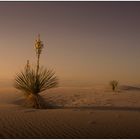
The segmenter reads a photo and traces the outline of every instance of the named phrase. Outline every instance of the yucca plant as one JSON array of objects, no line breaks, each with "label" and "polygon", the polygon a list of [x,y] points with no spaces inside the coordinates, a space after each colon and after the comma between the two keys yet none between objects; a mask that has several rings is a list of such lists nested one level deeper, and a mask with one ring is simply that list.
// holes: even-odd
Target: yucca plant
[{"label": "yucca plant", "polygon": [[45,103],[43,99],[39,94],[40,93],[50,88],[56,87],[58,83],[57,77],[55,76],[55,72],[53,70],[44,68],[43,65],[40,69],[39,62],[40,56],[42,49],[43,45],[41,41],[40,40],[40,36],[38,40],[37,40],[35,45],[36,49],[37,59],[37,63],[36,67],[32,67],[29,65],[29,61],[28,59],[27,64],[23,71],[19,72],[21,73],[16,74],[15,81],[15,82],[14,86],[19,90],[23,91],[25,95],[27,100],[33,108],[39,109],[43,108],[47,108],[46,107]]},{"label": "yucca plant", "polygon": [[111,85],[113,91],[115,91],[118,85],[118,81],[114,80],[111,80],[113,81],[110,81],[110,85]]}]

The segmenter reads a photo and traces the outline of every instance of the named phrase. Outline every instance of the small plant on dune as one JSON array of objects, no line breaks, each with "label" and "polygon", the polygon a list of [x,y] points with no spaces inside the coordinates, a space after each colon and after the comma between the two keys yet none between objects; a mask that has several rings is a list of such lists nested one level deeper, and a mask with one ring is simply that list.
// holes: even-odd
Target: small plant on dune
[{"label": "small plant on dune", "polygon": [[114,80],[112,80],[111,82],[110,80],[110,84],[111,86],[113,91],[115,91],[118,86],[118,81]]},{"label": "small plant on dune", "polygon": [[53,70],[44,68],[43,65],[41,68],[40,65],[40,56],[42,51],[43,45],[42,40],[41,42],[40,37],[38,37],[38,41],[37,39],[35,44],[37,59],[37,63],[36,67],[31,67],[29,63],[29,60],[27,60],[27,63],[23,71],[22,71],[17,74],[16,73],[15,82],[14,86],[19,90],[23,91],[28,102],[30,106],[37,109],[46,108],[46,106],[45,102],[41,96],[40,97],[40,93],[48,89],[56,87],[58,83],[58,80],[56,76],[55,77],[55,73]]}]

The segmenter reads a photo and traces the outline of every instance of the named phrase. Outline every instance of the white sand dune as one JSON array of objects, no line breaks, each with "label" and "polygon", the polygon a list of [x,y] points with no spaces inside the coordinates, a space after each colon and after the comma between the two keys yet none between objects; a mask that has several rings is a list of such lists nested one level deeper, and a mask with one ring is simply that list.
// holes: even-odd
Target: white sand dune
[{"label": "white sand dune", "polygon": [[121,90],[114,92],[107,88],[97,89],[99,88],[94,88],[88,87],[90,88],[83,88],[61,87],[59,88],[50,90],[42,95],[46,100],[48,102],[52,105],[58,106],[69,107],[81,107],[86,106],[90,107],[99,106],[117,106],[136,107],[140,107],[140,90]]},{"label": "white sand dune", "polygon": [[104,87],[89,87],[85,88],[67,87],[60,87],[58,88],[49,90],[46,92],[42,93],[42,95],[50,105],[54,106],[55,109],[38,110],[34,109],[26,108],[22,106],[23,98],[22,93],[18,92],[12,88],[8,89],[1,88],[0,95],[0,138],[140,138],[139,129],[140,131],[140,90],[119,90],[119,92],[113,92],[109,89]]},{"label": "white sand dune", "polygon": [[135,90],[140,91],[140,87],[133,86],[123,85],[119,87],[121,88],[119,89],[124,90],[129,90],[130,92],[130,90],[134,91]]}]

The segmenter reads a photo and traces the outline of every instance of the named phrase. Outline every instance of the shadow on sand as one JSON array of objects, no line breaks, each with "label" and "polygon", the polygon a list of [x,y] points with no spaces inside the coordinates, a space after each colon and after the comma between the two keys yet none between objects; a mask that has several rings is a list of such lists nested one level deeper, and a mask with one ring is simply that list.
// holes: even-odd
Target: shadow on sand
[{"label": "shadow on sand", "polygon": [[64,107],[58,106],[54,106],[49,109],[72,109],[87,110],[92,110],[107,111],[111,111],[109,110],[114,111],[136,111],[140,112],[140,107],[129,107],[125,106],[121,107],[113,106],[97,106],[87,107],[83,106],[79,107],[66,107],[62,106]]},{"label": "shadow on sand", "polygon": [[[45,109],[71,109],[86,110],[92,110],[107,111],[111,111],[109,110],[114,111],[135,111],[140,112],[140,107],[136,107],[124,106],[81,106],[77,107],[79,106],[75,107],[77,106],[73,107],[59,106],[55,104],[51,103],[49,101],[47,102],[46,103],[47,108]],[[18,105],[21,105],[22,106],[25,100],[23,99],[19,99],[21,100],[17,100],[13,103],[15,104]],[[34,108],[33,110],[35,111]]]},{"label": "shadow on sand", "polygon": [[140,91],[140,87],[132,86],[123,85],[119,87],[121,90],[134,91]]}]

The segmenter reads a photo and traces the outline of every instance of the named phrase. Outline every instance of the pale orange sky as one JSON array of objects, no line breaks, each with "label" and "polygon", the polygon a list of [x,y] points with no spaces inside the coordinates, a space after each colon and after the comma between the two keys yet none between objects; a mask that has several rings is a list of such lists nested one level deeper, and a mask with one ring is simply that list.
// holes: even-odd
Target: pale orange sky
[{"label": "pale orange sky", "polygon": [[7,79],[12,80],[15,74],[15,73],[20,71],[26,63],[27,59],[29,59],[31,63],[35,63],[35,55],[34,44],[38,33],[41,33],[41,38],[44,43],[45,47],[42,53],[41,60],[42,65],[44,65],[55,70],[57,75],[61,81],[65,81],[77,83],[81,82],[88,83],[107,83],[111,80],[115,79],[123,83],[129,83],[140,84],[140,67],[139,63],[140,57],[140,27],[139,29],[140,21],[140,2],[0,2],[0,24],[1,28],[0,35],[0,47],[1,51],[0,60],[1,68],[0,77],[0,81]]}]

